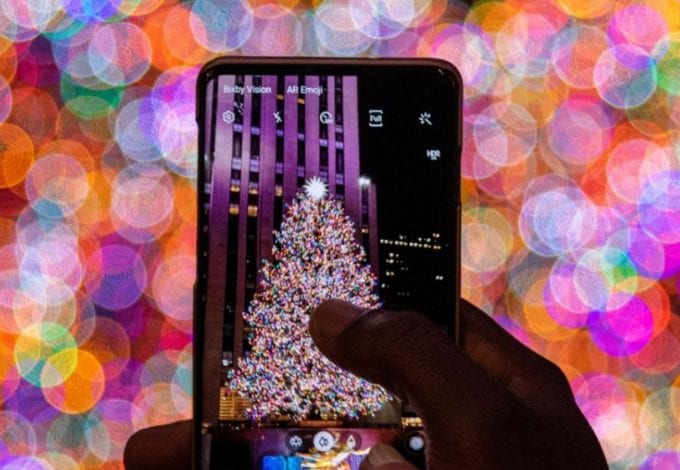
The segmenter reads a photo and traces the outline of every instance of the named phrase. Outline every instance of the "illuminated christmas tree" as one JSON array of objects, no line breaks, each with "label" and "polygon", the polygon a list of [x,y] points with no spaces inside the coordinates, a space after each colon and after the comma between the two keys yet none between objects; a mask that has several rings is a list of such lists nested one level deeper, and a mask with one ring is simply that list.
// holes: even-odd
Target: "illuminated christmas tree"
[{"label": "illuminated christmas tree", "polygon": [[230,375],[230,389],[250,399],[251,404],[246,413],[254,420],[288,417],[297,420],[308,418],[333,419],[375,414],[389,397],[384,389],[342,370],[323,356],[313,343],[308,331],[310,312],[325,299],[342,299],[367,308],[379,307],[379,302],[375,290],[376,279],[366,261],[364,250],[355,240],[355,230],[340,202],[327,195],[326,186],[321,180],[314,178],[306,182],[304,195],[300,194],[288,207],[280,229],[276,232],[271,262],[264,261],[260,273],[260,286],[243,317],[252,329],[249,339],[251,348]]}]

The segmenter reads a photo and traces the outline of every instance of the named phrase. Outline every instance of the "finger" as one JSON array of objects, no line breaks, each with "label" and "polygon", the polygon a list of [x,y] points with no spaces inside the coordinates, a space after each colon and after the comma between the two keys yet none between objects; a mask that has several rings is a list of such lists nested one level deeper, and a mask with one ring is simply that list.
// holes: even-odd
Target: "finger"
[{"label": "finger", "polygon": [[520,397],[529,397],[539,392],[545,398],[547,386],[552,395],[561,399],[572,397],[566,377],[556,365],[525,346],[506,331],[487,314],[463,299],[460,304],[460,345],[466,355],[491,377]]},{"label": "finger", "polygon": [[416,467],[409,463],[391,446],[384,444],[378,444],[373,446],[366,457],[362,462],[359,470],[417,470]]},{"label": "finger", "polygon": [[564,415],[573,416],[576,406],[568,381],[560,369],[556,365],[525,346],[506,331],[488,315],[463,299],[460,310],[460,345],[467,356],[494,380],[510,391],[544,418],[556,418],[563,419]]},{"label": "finger", "polygon": [[[382,385],[392,392],[405,399],[419,395],[420,390],[428,390],[423,395],[439,394],[441,390],[456,391],[453,398],[461,400],[470,395],[468,384],[488,385],[490,390],[501,391],[468,360],[449,338],[421,314],[408,312],[391,312],[380,310],[365,310],[343,301],[331,300],[322,303],[314,311],[310,320],[310,333],[316,345],[331,360],[341,367],[369,380]],[[447,420],[453,418],[445,411],[441,418]],[[440,396],[442,402],[448,402],[451,397]],[[450,377],[459,377],[459,380],[450,380]]]},{"label": "finger", "polygon": [[451,468],[444,455],[430,456],[433,449],[460,448],[462,443],[475,448],[475,452],[484,453],[487,446],[492,447],[499,444],[489,438],[490,433],[511,423],[518,432],[499,437],[506,448],[525,448],[524,443],[515,442],[524,435],[540,434],[530,427],[538,425],[529,417],[515,418],[525,412],[520,401],[490,378],[465,355],[445,333],[421,314],[408,312],[366,311],[345,302],[334,300],[324,302],[315,309],[310,320],[310,333],[317,347],[334,363],[370,381],[377,383],[411,403],[424,423],[428,438],[428,466],[435,460],[444,468]]},{"label": "finger", "polygon": [[568,435],[565,441],[581,451],[588,461],[604,466],[605,459],[602,450],[592,429],[576,404],[568,381],[559,367],[530,349],[517,340],[485,313],[463,299],[460,305],[460,344],[466,355],[491,377],[520,399],[550,429],[554,430],[556,434]]},{"label": "finger", "polygon": [[153,470],[157,469],[180,470],[191,468],[192,452],[192,440],[193,420],[188,420],[144,429],[133,434],[126,444],[124,452],[124,465],[127,470]]}]

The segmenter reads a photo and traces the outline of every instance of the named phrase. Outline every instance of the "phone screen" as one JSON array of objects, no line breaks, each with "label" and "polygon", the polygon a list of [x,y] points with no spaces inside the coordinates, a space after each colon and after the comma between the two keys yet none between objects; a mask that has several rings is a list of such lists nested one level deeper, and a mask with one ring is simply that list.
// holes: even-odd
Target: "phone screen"
[{"label": "phone screen", "polygon": [[339,298],[367,308],[420,311],[453,335],[458,292],[459,94],[454,81],[434,68],[412,70],[395,68],[388,70],[239,70],[233,73],[216,73],[206,81],[204,94],[199,256],[199,290],[206,322],[203,361],[202,419],[250,436],[250,468],[356,468],[374,443],[399,441],[415,461],[422,461],[424,441],[419,420],[409,407],[383,389],[336,367],[316,349],[306,328],[311,310],[324,299]]}]

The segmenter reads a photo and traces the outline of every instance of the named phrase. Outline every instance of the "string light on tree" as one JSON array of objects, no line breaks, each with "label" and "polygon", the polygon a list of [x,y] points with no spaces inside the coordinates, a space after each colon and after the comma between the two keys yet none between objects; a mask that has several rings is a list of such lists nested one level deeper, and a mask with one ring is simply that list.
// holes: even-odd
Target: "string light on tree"
[{"label": "string light on tree", "polygon": [[298,420],[309,418],[331,419],[356,418],[360,415],[372,415],[380,409],[383,403],[391,398],[384,389],[339,368],[323,356],[313,343],[308,331],[309,314],[324,299],[338,298],[368,308],[379,307],[379,301],[375,291],[376,279],[367,263],[364,249],[356,242],[354,225],[345,213],[341,202],[328,195],[326,184],[318,178],[311,178],[305,183],[304,190],[288,207],[279,231],[275,235],[271,261],[264,261],[260,273],[260,286],[243,316],[252,329],[249,338],[251,348],[230,373],[229,388],[249,399],[251,406],[246,410],[250,418],[257,421],[285,416]]}]

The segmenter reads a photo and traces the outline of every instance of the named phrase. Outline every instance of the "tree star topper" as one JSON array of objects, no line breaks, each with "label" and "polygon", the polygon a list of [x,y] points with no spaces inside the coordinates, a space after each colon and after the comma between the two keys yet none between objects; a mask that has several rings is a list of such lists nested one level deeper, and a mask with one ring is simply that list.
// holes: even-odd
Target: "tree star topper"
[{"label": "tree star topper", "polygon": [[323,199],[326,195],[328,190],[326,183],[317,177],[312,177],[305,182],[304,189],[306,196],[310,198],[315,200],[319,200]]}]

